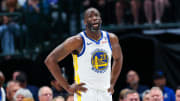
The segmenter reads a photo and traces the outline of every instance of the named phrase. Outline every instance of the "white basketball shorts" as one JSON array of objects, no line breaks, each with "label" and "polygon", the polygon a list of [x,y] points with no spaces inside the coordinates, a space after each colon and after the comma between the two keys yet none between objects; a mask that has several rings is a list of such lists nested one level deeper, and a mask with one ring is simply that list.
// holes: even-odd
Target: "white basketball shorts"
[{"label": "white basketball shorts", "polygon": [[112,94],[110,93],[106,90],[106,91],[94,89],[90,88],[92,89],[88,88],[89,89],[85,92],[81,92],[81,96],[79,96],[76,94],[74,94],[74,101],[112,101]]}]

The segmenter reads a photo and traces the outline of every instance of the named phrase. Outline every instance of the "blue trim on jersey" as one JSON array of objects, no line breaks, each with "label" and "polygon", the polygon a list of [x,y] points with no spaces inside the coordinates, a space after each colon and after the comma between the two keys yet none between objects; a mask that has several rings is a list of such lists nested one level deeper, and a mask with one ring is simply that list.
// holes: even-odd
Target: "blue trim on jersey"
[{"label": "blue trim on jersey", "polygon": [[109,36],[108,32],[106,32],[108,40],[109,45],[111,50],[112,50],[112,49]]},{"label": "blue trim on jersey", "polygon": [[78,58],[79,56],[80,58],[81,54],[82,56],[86,48],[85,41],[84,37],[80,34],[81,38],[82,36],[83,44],[83,48],[81,52],[80,53],[79,55],[78,53]]},{"label": "blue trim on jersey", "polygon": [[101,33],[101,38],[97,41],[88,37],[85,31],[84,32],[85,36],[89,39],[97,44],[100,44],[101,39],[102,41],[103,35],[102,30]]}]

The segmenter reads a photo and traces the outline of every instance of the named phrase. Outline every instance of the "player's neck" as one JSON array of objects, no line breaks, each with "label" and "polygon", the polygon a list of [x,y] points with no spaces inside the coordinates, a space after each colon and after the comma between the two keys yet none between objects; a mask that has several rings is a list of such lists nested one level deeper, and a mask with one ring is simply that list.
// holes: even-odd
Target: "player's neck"
[{"label": "player's neck", "polygon": [[87,36],[95,40],[99,40],[100,36],[101,38],[101,34],[100,30],[93,32],[95,31],[91,31],[87,29],[86,32]]}]

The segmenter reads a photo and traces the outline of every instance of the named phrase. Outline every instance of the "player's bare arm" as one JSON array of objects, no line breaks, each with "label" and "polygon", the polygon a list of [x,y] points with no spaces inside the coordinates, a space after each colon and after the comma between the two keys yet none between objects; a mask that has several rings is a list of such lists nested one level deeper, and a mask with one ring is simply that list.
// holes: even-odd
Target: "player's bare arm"
[{"label": "player's bare arm", "polygon": [[114,93],[114,87],[117,80],[120,74],[122,68],[123,58],[122,51],[120,46],[118,37],[114,34],[112,33],[109,34],[110,38],[110,39],[112,50],[113,63],[112,65],[111,80],[111,85],[110,89],[108,89],[109,92]]},{"label": "player's bare arm", "polygon": [[67,55],[71,54],[73,50],[79,51],[81,48],[83,43],[82,42],[82,38],[78,35],[71,37],[66,40],[61,44],[54,49],[47,57],[45,61],[45,63],[48,68],[52,74],[61,86],[68,92],[72,94],[76,92],[77,93],[78,93],[77,90],[84,91],[86,91],[86,88],[82,87],[84,84],[85,83],[77,84],[73,84],[71,87],[68,83],[66,79],[62,76],[59,65],[58,66],[58,62],[59,62],[64,59]]}]

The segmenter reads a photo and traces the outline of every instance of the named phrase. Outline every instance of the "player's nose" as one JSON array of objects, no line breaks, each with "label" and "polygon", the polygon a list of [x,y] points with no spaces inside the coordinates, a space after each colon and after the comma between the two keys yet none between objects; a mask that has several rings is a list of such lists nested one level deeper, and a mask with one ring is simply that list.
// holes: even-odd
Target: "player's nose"
[{"label": "player's nose", "polygon": [[93,19],[94,21],[97,20],[97,16],[93,16]]}]

